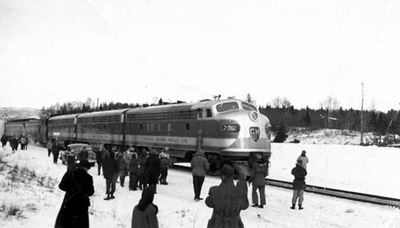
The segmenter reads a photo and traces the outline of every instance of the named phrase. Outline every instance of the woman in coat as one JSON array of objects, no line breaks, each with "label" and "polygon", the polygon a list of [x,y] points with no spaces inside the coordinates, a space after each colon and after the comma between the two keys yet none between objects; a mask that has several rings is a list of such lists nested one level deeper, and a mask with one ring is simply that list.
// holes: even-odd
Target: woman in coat
[{"label": "woman in coat", "polygon": [[158,228],[158,220],[157,218],[158,208],[153,202],[155,191],[154,187],[152,186],[145,188],[142,192],[142,197],[139,202],[134,208],[133,210],[132,217],[131,228]]},{"label": "woman in coat", "polygon": [[89,162],[85,161],[79,164],[78,168],[73,171],[68,171],[63,177],[59,185],[60,189],[66,192],[62,205],[56,220],[55,228],[89,228],[89,221],[88,208],[90,205],[89,195],[90,196],[94,195],[93,177],[87,173],[90,168]]}]

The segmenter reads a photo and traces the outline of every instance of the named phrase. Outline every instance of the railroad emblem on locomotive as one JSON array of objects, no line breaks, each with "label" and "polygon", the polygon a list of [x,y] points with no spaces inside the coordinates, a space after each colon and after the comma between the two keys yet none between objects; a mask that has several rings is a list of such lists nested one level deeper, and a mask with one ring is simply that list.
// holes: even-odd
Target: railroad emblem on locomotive
[{"label": "railroad emblem on locomotive", "polygon": [[251,138],[256,142],[257,142],[260,137],[260,131],[259,127],[250,127],[249,131],[250,131]]}]

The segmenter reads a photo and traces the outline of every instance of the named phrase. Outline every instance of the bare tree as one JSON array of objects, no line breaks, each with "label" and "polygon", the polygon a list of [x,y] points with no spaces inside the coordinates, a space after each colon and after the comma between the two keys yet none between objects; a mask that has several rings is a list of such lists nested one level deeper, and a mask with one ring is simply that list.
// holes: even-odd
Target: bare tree
[{"label": "bare tree", "polygon": [[286,97],[279,97],[275,98],[272,102],[272,106],[275,108],[288,108],[292,105],[291,104],[288,98]]}]

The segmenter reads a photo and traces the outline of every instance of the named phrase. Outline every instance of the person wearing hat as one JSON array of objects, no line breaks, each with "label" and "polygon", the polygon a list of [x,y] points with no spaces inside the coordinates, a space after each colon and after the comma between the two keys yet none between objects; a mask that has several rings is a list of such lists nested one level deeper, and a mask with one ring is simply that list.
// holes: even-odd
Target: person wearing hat
[{"label": "person wearing hat", "polygon": [[305,168],[303,169],[307,169],[307,164],[309,161],[308,157],[306,156],[306,152],[304,149],[301,153],[301,155],[296,159],[299,160],[299,159],[302,160],[302,166]]},{"label": "person wearing hat", "polygon": [[103,175],[106,180],[106,191],[107,197],[103,200],[108,200],[113,199],[115,198],[114,194],[116,189],[116,183],[118,176],[119,168],[119,164],[117,160],[115,160],[115,155],[113,151],[111,151],[111,152],[107,154],[103,162]]},{"label": "person wearing hat", "polygon": [[296,202],[298,201],[299,210],[303,209],[302,204],[303,206],[304,196],[304,191],[306,187],[305,178],[306,174],[307,176],[307,172],[306,170],[303,166],[302,161],[301,159],[298,159],[296,165],[292,170],[291,173],[295,178],[293,182],[293,190],[292,205],[291,209],[295,209]]},{"label": "person wearing hat", "polygon": [[194,156],[191,161],[191,166],[193,179],[194,195],[194,200],[197,202],[202,199],[204,199],[200,197],[201,193],[202,186],[204,182],[205,178],[206,172],[209,168],[209,164],[207,159],[205,158],[204,151],[202,150],[198,150],[196,154]]},{"label": "person wearing hat", "polygon": [[209,189],[209,194],[205,201],[207,206],[213,209],[212,217],[208,222],[207,228],[243,228],[244,226],[239,213],[249,207],[249,202],[247,196],[247,186],[246,181],[242,180],[238,181],[236,186],[233,180],[234,168],[230,165],[226,164],[220,169],[222,182],[219,186],[214,186]]},{"label": "person wearing hat", "polygon": [[93,178],[88,172],[91,166],[88,161],[82,161],[75,170],[71,171],[67,171],[64,175],[58,187],[63,191],[65,191],[65,194],[63,202],[57,217],[56,219],[55,228],[68,227],[89,227],[89,218],[88,209],[90,205],[89,197],[93,195],[95,191],[93,183]]}]

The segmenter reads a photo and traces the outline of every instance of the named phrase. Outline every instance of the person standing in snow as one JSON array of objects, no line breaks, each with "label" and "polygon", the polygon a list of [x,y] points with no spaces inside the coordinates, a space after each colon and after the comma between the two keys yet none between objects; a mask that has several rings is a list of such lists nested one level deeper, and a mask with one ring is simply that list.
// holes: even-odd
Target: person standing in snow
[{"label": "person standing in snow", "polygon": [[194,198],[196,202],[203,199],[203,198],[200,197],[201,193],[202,186],[204,182],[205,178],[206,172],[209,168],[209,164],[206,158],[205,159],[204,151],[200,150],[198,150],[196,154],[194,156],[191,161],[191,165],[193,180],[194,194]]},{"label": "person standing in snow", "polygon": [[129,162],[128,168],[129,174],[129,190],[136,191],[138,186],[139,176],[139,162],[137,157],[137,153],[133,152],[132,154],[131,152],[131,158]]},{"label": "person standing in snow", "polygon": [[301,155],[296,159],[299,160],[299,159],[302,160],[302,166],[305,168],[303,169],[307,169],[307,164],[309,161],[308,157],[306,156],[306,152],[304,149],[301,153]]},{"label": "person standing in snow", "polygon": [[166,152],[162,152],[161,154],[160,152],[160,161],[161,165],[160,172],[161,174],[159,180],[160,180],[160,184],[165,185],[167,185],[168,184],[167,179],[168,173],[168,169],[170,165],[170,160],[169,156]]},{"label": "person standing in snow", "polygon": [[159,227],[157,215],[158,211],[158,209],[157,205],[153,204],[154,197],[155,191],[154,186],[149,186],[142,191],[142,196],[138,204],[134,207],[132,215],[131,226],[131,228],[157,228]]},{"label": "person standing in snow", "polygon": [[58,142],[56,142],[58,141],[53,139],[52,151],[53,157],[53,163],[56,164],[57,164],[58,159],[60,150],[60,146]]},{"label": "person standing in snow", "polygon": [[3,134],[1,138],[2,147],[4,148],[6,145],[8,140],[6,135]]},{"label": "person standing in snow", "polygon": [[119,158],[116,160],[119,161],[119,173],[120,185],[122,188],[124,187],[125,179],[128,174],[128,162],[126,158],[126,152],[120,152],[118,155]]},{"label": "person standing in snow", "polygon": [[47,143],[48,156],[49,158],[52,152],[53,143],[52,140],[49,140]]},{"label": "person standing in snow", "polygon": [[244,226],[239,213],[249,207],[249,202],[247,196],[247,185],[245,180],[239,180],[236,186],[233,180],[234,168],[230,165],[225,164],[221,169],[221,177],[222,181],[219,186],[214,186],[209,189],[209,195],[206,199],[205,202],[208,207],[213,208],[213,211],[211,219],[208,222],[207,228],[243,228]]},{"label": "person standing in snow", "polygon": [[95,193],[93,182],[93,178],[88,172],[91,166],[88,161],[84,161],[79,164],[77,169],[65,173],[58,187],[65,192],[64,199],[60,210],[56,219],[55,228],[89,228],[89,221],[88,208],[90,204],[89,196],[91,196]]},{"label": "person standing in snow", "polygon": [[157,191],[157,187],[158,179],[160,175],[161,162],[157,151],[153,149],[152,148],[149,157],[146,162],[145,166],[145,170],[146,182],[149,186],[153,186],[156,193]]},{"label": "person standing in snow", "polygon": [[295,209],[296,202],[298,201],[299,210],[303,209],[302,205],[304,200],[304,191],[306,187],[305,178],[307,174],[307,170],[303,167],[301,158],[300,160],[297,160],[296,166],[292,169],[291,173],[295,178],[293,182],[293,190],[292,205],[291,209]]},{"label": "person standing in snow", "polygon": [[[264,158],[261,157],[261,158],[254,163],[252,168],[249,182],[252,183],[252,197],[253,207],[257,207],[264,208],[262,207],[266,204],[265,189],[265,179],[268,174],[268,167],[267,163]],[[260,197],[260,204],[258,204],[258,197],[257,190],[258,190]]]},{"label": "person standing in snow", "polygon": [[115,198],[114,194],[116,189],[116,183],[118,176],[119,166],[118,161],[114,159],[115,154],[114,151],[110,151],[107,155],[103,163],[103,175],[106,180],[106,192],[107,196],[104,200],[114,199]]}]

